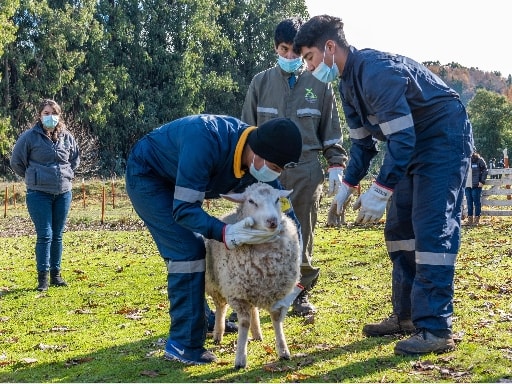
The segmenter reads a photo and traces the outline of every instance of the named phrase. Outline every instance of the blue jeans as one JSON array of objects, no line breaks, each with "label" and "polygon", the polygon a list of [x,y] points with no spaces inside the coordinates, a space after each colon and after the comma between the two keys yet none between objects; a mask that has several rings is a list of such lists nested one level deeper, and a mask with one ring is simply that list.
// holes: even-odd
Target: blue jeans
[{"label": "blue jeans", "polygon": [[465,187],[465,192],[468,209],[468,217],[477,216],[481,216],[481,199],[482,187],[469,188],[471,187]]},{"label": "blue jeans", "polygon": [[37,271],[40,272],[51,270],[61,270],[61,264],[63,245],[62,238],[68,213],[70,208],[72,197],[72,192],[70,191],[60,194],[52,194],[34,190],[28,189],[26,197],[27,208],[35,227],[37,238],[35,248]]}]

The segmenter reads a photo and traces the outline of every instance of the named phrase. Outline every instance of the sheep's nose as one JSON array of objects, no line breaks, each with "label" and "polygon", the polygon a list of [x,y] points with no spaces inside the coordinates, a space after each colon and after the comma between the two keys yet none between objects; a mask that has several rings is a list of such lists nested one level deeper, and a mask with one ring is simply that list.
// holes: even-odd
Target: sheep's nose
[{"label": "sheep's nose", "polygon": [[272,218],[267,219],[268,227],[272,229],[275,229],[277,226],[277,219],[276,217],[272,217]]}]

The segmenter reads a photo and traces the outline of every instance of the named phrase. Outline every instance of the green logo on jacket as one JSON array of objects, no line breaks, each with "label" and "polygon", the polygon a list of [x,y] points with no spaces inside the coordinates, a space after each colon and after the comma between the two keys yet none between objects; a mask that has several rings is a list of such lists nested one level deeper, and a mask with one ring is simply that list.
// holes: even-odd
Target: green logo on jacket
[{"label": "green logo on jacket", "polygon": [[312,88],[305,88],[305,97],[306,101],[311,102],[316,102],[318,98],[318,96],[314,93]]}]

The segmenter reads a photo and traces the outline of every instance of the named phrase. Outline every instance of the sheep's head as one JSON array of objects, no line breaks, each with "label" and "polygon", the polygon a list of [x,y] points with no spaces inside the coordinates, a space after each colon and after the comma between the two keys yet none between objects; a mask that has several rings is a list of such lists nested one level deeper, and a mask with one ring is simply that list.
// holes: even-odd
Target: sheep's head
[{"label": "sheep's head", "polygon": [[292,192],[292,190],[279,190],[274,188],[267,184],[261,183],[256,183],[251,185],[242,193],[224,195],[220,195],[224,198],[233,202],[240,203],[237,212],[239,219],[247,217],[252,217],[254,221],[253,228],[272,231],[280,229],[282,211],[280,199],[288,197]]}]

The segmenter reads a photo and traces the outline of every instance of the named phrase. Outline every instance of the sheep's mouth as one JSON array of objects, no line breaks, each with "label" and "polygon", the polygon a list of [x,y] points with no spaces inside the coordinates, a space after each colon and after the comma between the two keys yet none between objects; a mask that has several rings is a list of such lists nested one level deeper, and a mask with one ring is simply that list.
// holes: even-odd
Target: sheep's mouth
[{"label": "sheep's mouth", "polygon": [[266,226],[257,228],[255,229],[265,230],[269,232],[281,232],[283,228],[281,224],[278,225],[274,227],[270,226]]}]

